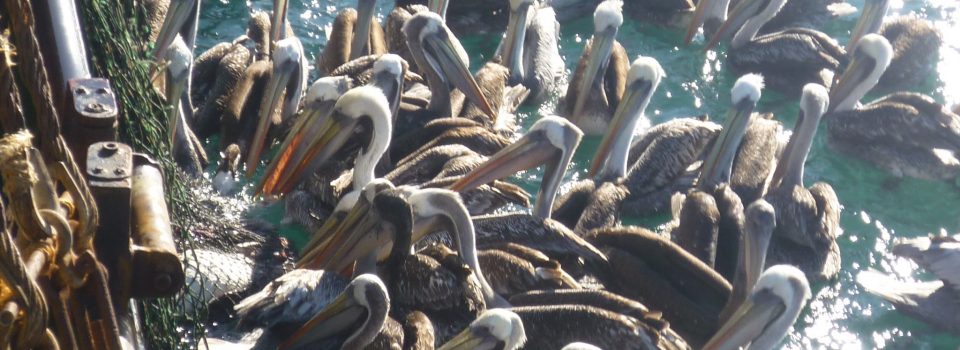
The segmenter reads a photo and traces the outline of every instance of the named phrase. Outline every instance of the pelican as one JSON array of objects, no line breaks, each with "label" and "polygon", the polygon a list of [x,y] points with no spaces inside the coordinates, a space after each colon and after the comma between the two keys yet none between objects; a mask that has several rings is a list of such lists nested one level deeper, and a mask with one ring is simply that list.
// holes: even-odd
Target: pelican
[{"label": "pelican", "polygon": [[595,307],[582,305],[550,305],[548,306],[534,306],[516,307],[511,309],[523,322],[527,338],[526,347],[533,349],[558,349],[574,341],[586,341],[606,349],[658,349],[658,331],[649,325],[636,319]]},{"label": "pelican", "polygon": [[207,157],[203,149],[203,145],[196,137],[190,128],[186,114],[191,112],[187,90],[192,67],[193,55],[179,35],[167,51],[166,84],[165,94],[169,111],[167,127],[169,133],[168,140],[175,160],[179,167],[192,176],[199,177],[207,162]]},{"label": "pelican", "polygon": [[957,274],[957,267],[960,263],[960,236],[934,236],[902,240],[894,245],[892,252],[897,256],[909,258],[938,277],[938,281],[920,282],[902,282],[876,271],[867,270],[858,274],[857,281],[867,292],[876,295],[893,304],[897,310],[929,324],[938,329],[960,334],[960,304],[957,300],[959,281]]},{"label": "pelican", "polygon": [[559,263],[548,258],[540,252],[517,244],[509,243],[519,248],[530,250],[539,255],[537,260],[532,261],[501,249],[494,248],[481,251],[478,254],[479,265],[488,273],[484,274],[494,291],[501,295],[507,296],[538,289],[563,287],[576,288],[580,286],[575,279],[562,270]]},{"label": "pelican", "polygon": [[575,232],[585,233],[593,229],[618,225],[621,203],[631,191],[624,183],[627,173],[628,153],[636,127],[640,121],[653,93],[657,88],[664,73],[658,62],[651,57],[640,57],[633,62],[627,76],[627,89],[610,123],[588,173],[594,178],[580,181],[574,184],[571,190],[558,199],[556,206],[554,218],[568,226],[573,227]]},{"label": "pelican", "polygon": [[720,349],[738,349],[743,347],[761,349],[774,348],[788,332],[810,297],[809,284],[801,271],[789,265],[777,265],[769,268],[761,275],[751,294],[717,333],[703,348],[711,350]]},{"label": "pelican", "polygon": [[277,328],[283,333],[291,332],[310,319],[332,301],[347,287],[349,280],[335,273],[321,270],[295,269],[273,280],[260,291],[249,296],[238,303],[234,306],[241,323],[265,326],[269,328]]},{"label": "pelican", "polygon": [[599,4],[594,13],[594,34],[585,47],[559,111],[588,135],[599,135],[606,131],[610,118],[619,105],[625,86],[625,79],[629,62],[626,52],[616,39],[619,28],[623,22],[622,9],[622,0],[606,0]]},{"label": "pelican", "polygon": [[809,190],[803,187],[803,178],[804,164],[821,117],[829,105],[828,91],[820,85],[807,84],[800,102],[802,111],[787,149],[782,156],[775,172],[770,191],[765,198],[775,207],[778,214],[775,234],[778,238],[771,249],[771,260],[774,264],[787,263],[800,267],[811,281],[827,280],[836,276],[840,269],[840,251],[835,239],[839,230],[840,206],[836,195],[831,185],[821,182],[815,183]]},{"label": "pelican", "polygon": [[357,4],[357,9],[348,8],[340,12],[336,17],[330,32],[329,38],[322,52],[318,57],[317,67],[323,76],[328,74],[338,67],[352,60],[371,54],[383,54],[387,52],[383,29],[374,18],[376,0],[359,0]]},{"label": "pelican", "polygon": [[221,155],[222,159],[212,180],[213,186],[221,195],[229,195],[236,192],[238,183],[237,179],[240,161],[240,148],[235,144],[231,144]]},{"label": "pelican", "polygon": [[[319,343],[322,340],[340,335],[346,331],[350,331],[339,346],[346,349],[361,348],[373,343],[382,331],[386,331],[391,328],[384,327],[390,308],[390,300],[385,284],[374,274],[363,274],[353,279],[347,287],[321,311],[317,313],[312,317],[286,341],[279,345],[279,349],[293,349],[310,347],[335,347],[339,345],[328,343]],[[359,324],[356,330],[350,329]]]},{"label": "pelican", "polygon": [[887,91],[894,91],[913,88],[925,80],[933,71],[939,57],[939,49],[942,43],[941,33],[929,21],[914,17],[902,16],[884,23],[884,18],[889,5],[889,0],[870,0],[865,2],[861,16],[852,32],[847,48],[849,54],[862,36],[871,33],[879,33],[889,41],[894,50],[893,56],[890,65],[881,77],[878,86]]},{"label": "pelican", "polygon": [[512,0],[509,5],[510,15],[505,35],[500,47],[503,65],[509,69],[509,84],[522,84],[530,89],[529,101],[533,103],[540,103],[554,94],[558,90],[560,76],[565,72],[564,63],[558,48],[559,27],[554,10],[551,6],[536,8],[536,0]]},{"label": "pelican", "polygon": [[756,36],[762,25],[775,16],[785,4],[786,0],[742,0],[730,13],[729,17],[713,36],[704,49],[709,50],[720,40],[726,30],[737,30],[731,41],[727,60],[730,71],[736,75],[747,73],[758,73],[764,76],[768,86],[788,96],[799,96],[802,86],[808,83],[818,83],[828,87],[833,75],[846,60],[846,52],[830,36],[814,30],[801,28],[791,28],[775,33]]},{"label": "pelican", "polygon": [[491,350],[495,349],[514,350],[523,347],[526,341],[525,329],[521,319],[517,314],[505,309],[493,309],[485,311],[465,329],[455,337],[440,347],[440,350]]},{"label": "pelican", "polygon": [[865,160],[897,177],[912,177],[924,179],[953,181],[960,173],[960,162],[956,153],[960,150],[960,117],[929,97],[921,94],[905,92],[892,93],[866,105],[858,105],[861,98],[875,85],[889,64],[893,50],[884,37],[870,33],[859,40],[851,62],[830,93],[830,113],[826,116],[828,145],[835,151]]},{"label": "pelican", "polygon": [[545,163],[546,167],[532,215],[523,213],[512,213],[488,215],[473,218],[477,227],[478,241],[489,239],[489,242],[502,243],[506,241],[522,244],[541,251],[551,256],[573,254],[587,261],[600,262],[605,260],[602,254],[563,225],[550,219],[555,195],[575,150],[583,134],[569,120],[555,116],[546,116],[539,119],[521,139],[489,158],[485,163],[479,166],[453,184],[449,188],[455,191],[466,191],[488,182],[506,177],[520,170],[529,169]]},{"label": "pelican", "polygon": [[731,281],[732,288],[730,297],[720,314],[720,322],[726,322],[737,308],[741,306],[758,281],[767,263],[768,248],[776,225],[777,216],[774,207],[763,199],[759,199],[748,206],[745,211],[744,236],[740,244],[737,260],[737,268]]},{"label": "pelican", "polygon": [[253,61],[254,56],[245,44],[251,40],[246,34],[230,42],[219,43],[195,59],[192,79],[195,88],[191,91],[193,101],[199,106],[191,123],[199,138],[206,139],[220,130],[220,124],[232,96],[238,84],[243,78],[248,67]]},{"label": "pelican", "polygon": [[405,22],[402,29],[411,55],[427,81],[430,91],[430,100],[427,107],[413,116],[401,117],[401,121],[412,118],[422,124],[424,120],[456,116],[456,112],[451,104],[451,88],[458,88],[466,98],[492,120],[496,120],[497,113],[491,106],[468,70],[469,62],[466,52],[455,37],[446,26],[440,16],[434,13],[418,13]]}]

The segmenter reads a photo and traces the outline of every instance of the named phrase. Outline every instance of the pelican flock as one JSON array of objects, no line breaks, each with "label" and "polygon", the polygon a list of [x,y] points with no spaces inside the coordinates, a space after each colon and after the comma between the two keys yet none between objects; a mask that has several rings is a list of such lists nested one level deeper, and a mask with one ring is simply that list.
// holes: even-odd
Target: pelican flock
[{"label": "pelican flock", "polygon": [[[256,289],[232,291],[226,319],[211,321],[210,348],[370,349],[765,349],[779,347],[818,290],[840,278],[843,199],[824,178],[804,172],[809,157],[827,152],[846,161],[862,160],[893,176],[951,182],[960,179],[960,116],[928,96],[909,91],[929,75],[942,37],[922,19],[899,18],[884,23],[888,0],[868,0],[846,46],[813,26],[823,23],[824,1],[782,0],[714,0],[654,2],[509,0],[505,7],[444,0],[387,2],[358,0],[355,8],[338,8],[321,51],[301,44],[287,0],[274,0],[271,8],[251,12],[245,33],[194,55],[198,2],[176,1],[155,11],[152,58],[164,69],[162,91],[170,109],[171,147],[184,171],[202,178],[205,167],[216,191],[226,197],[242,195],[283,208],[286,223],[302,227],[308,234],[294,267],[257,278]],[[664,107],[661,85],[684,83],[641,48],[622,28],[635,20],[652,21],[676,33],[669,40],[723,53],[725,79],[714,80],[718,103],[728,110],[717,117],[655,118]],[[916,286],[893,283],[874,271],[859,276],[865,289],[939,328],[958,332],[956,311],[957,237],[935,237],[901,243],[893,251],[933,271],[943,281]],[[498,50],[481,55],[460,43],[473,27],[503,34]],[[561,55],[560,24],[580,18],[587,24],[574,48],[581,56]],[[796,107],[798,116],[769,114],[770,93],[778,103]],[[665,225],[629,225],[632,219],[656,219],[672,213]],[[892,92],[869,103],[860,101],[876,86]],[[207,168],[204,141],[220,153]],[[578,156],[579,147],[598,143],[594,154]]]}]

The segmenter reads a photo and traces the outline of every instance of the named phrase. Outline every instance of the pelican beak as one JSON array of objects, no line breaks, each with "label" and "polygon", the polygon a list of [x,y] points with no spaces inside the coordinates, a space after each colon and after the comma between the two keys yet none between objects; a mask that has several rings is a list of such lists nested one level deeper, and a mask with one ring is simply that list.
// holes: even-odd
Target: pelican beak
[{"label": "pelican beak", "polygon": [[461,192],[472,190],[483,184],[509,176],[519,171],[531,169],[543,164],[547,164],[544,174],[544,179],[539,190],[537,203],[533,214],[543,218],[549,218],[551,213],[553,201],[566,169],[582,136],[582,132],[570,122],[558,117],[543,117],[562,124],[563,129],[562,145],[555,145],[549,134],[552,130],[533,129],[516,142],[506,147],[492,156],[485,162],[464,176],[450,187],[451,190]]},{"label": "pelican beak", "polygon": [[770,323],[786,310],[782,300],[769,291],[764,290],[753,294],[743,303],[731,317],[709,341],[703,348],[704,350],[725,349],[736,349],[748,344],[758,337],[766,327]]},{"label": "pelican beak", "polygon": [[439,350],[465,350],[482,348],[482,344],[489,342],[485,337],[475,334],[471,327],[467,327],[455,337],[440,347]]},{"label": "pelican beak", "polygon": [[704,51],[707,51],[714,47],[726,35],[728,30],[732,30],[734,33],[745,24],[748,20],[756,15],[758,11],[762,10],[764,4],[768,2],[767,0],[743,0],[738,3],[728,15],[728,18],[717,30],[704,48]]},{"label": "pelican beak", "polygon": [[172,150],[177,129],[177,123],[180,116],[180,102],[192,70],[193,60],[193,55],[184,42],[178,35],[173,43],[171,43],[171,50],[167,51],[167,59],[170,63],[167,67],[166,91],[165,93],[168,105],[173,108],[168,119],[169,141]]},{"label": "pelican beak", "polygon": [[466,51],[445,26],[443,29],[431,35],[423,36],[423,46],[427,60],[432,67],[447,84],[462,91],[467,99],[476,105],[494,121],[498,116],[482,93],[477,83],[468,68]]},{"label": "pelican beak", "polygon": [[748,126],[751,115],[756,105],[756,101],[752,100],[748,97],[743,97],[727,114],[722,131],[714,141],[714,145],[703,165],[698,183],[698,188],[704,190],[712,189],[716,185],[729,181],[733,161]]},{"label": "pelican beak", "polygon": [[335,243],[342,243],[344,238],[343,234],[349,227],[358,225],[358,223],[369,210],[370,203],[365,200],[358,200],[354,206],[348,212],[336,212],[327,219],[324,223],[314,234],[310,241],[305,246],[304,251],[298,264],[297,268],[321,268],[318,257],[327,253],[332,249],[337,249],[333,246],[334,238],[341,238]]},{"label": "pelican beak", "polygon": [[865,54],[860,49],[854,49],[852,59],[842,75],[838,79],[832,87],[829,94],[830,107],[829,112],[834,111],[836,107],[844,103],[853,93],[872,73],[877,63],[876,59],[869,55]]},{"label": "pelican beak", "polygon": [[[649,101],[655,87],[654,82],[646,79],[639,79],[628,86],[620,103],[611,121],[594,158],[588,173],[590,177],[596,177],[602,166],[609,164],[613,158],[626,159],[629,143],[633,135],[637,119],[644,111]],[[607,170],[600,176],[604,178],[617,178],[625,176],[626,169],[615,169],[619,174],[607,174]]]},{"label": "pelican beak", "polygon": [[889,0],[865,0],[861,16],[851,33],[850,38],[846,47],[851,51],[865,34],[876,33],[880,30],[885,15],[889,5]]},{"label": "pelican beak", "polygon": [[366,310],[350,297],[351,293],[347,291],[341,293],[328,305],[299,329],[287,340],[280,345],[278,349],[291,349],[302,348],[323,339],[337,335],[345,331],[365,317]]},{"label": "pelican beak", "polygon": [[688,27],[684,39],[684,44],[689,45],[692,39],[697,32],[700,27],[704,24],[706,19],[705,16],[706,10],[715,0],[699,0],[695,8],[694,14]]},{"label": "pelican beak", "polygon": [[616,27],[608,27],[607,29],[595,33],[592,39],[590,52],[587,57],[587,61],[583,75],[577,87],[578,91],[572,115],[567,117],[573,120],[579,120],[582,116],[585,106],[587,98],[591,95],[593,86],[603,86],[603,78],[609,63],[618,30]]},{"label": "pelican beak", "polygon": [[559,268],[551,268],[539,267],[535,269],[537,275],[544,280],[552,280],[558,282],[565,288],[579,289],[581,287],[577,281],[563,270]]},{"label": "pelican beak", "polygon": [[509,84],[512,85],[518,84],[524,79],[523,62],[523,48],[525,39],[528,20],[528,14],[532,2],[522,1],[517,8],[511,8],[509,20],[503,47],[505,51],[503,64],[510,69]]},{"label": "pelican beak", "polygon": [[448,6],[448,0],[428,0],[427,5],[428,9],[432,12],[437,14],[445,20],[445,17]]},{"label": "pelican beak", "polygon": [[403,73],[397,75],[386,71],[373,74],[370,84],[379,87],[387,98],[389,103],[392,116],[396,116],[398,112],[404,88]]},{"label": "pelican beak", "polygon": [[288,10],[288,0],[274,0],[273,7],[274,9],[271,26],[271,34],[270,38],[272,43],[277,43],[285,38],[286,30],[286,25]]},{"label": "pelican beak", "polygon": [[357,6],[357,14],[358,12],[357,22],[354,28],[354,34],[351,45],[350,60],[352,60],[368,54],[369,50],[367,49],[370,38],[370,29],[374,14],[374,8],[377,0],[359,0]]},{"label": "pelican beak", "polygon": [[299,103],[299,93],[296,88],[288,88],[288,85],[299,85],[299,79],[292,79],[300,76],[300,62],[302,55],[302,48],[296,38],[290,38],[277,43],[274,53],[273,71],[264,93],[264,103],[262,103],[259,111],[258,124],[246,163],[247,169],[247,177],[251,178],[255,171],[265,144],[267,135],[274,113],[283,98],[288,100],[283,108],[281,114],[284,118],[293,113],[296,107],[290,107]]},{"label": "pelican beak", "polygon": [[153,58],[157,61],[166,56],[166,52],[178,34],[180,29],[186,22],[195,6],[197,0],[171,0],[163,23],[159,31],[154,47]]},{"label": "pelican beak", "polygon": [[[356,261],[373,252],[386,248],[389,253],[391,233],[381,232],[378,228],[381,221],[380,217],[372,210],[370,205],[358,205],[348,214],[344,221],[331,237],[330,242],[316,258],[317,266],[328,270],[339,271],[350,266]],[[381,256],[386,254],[378,254],[378,262]]]}]

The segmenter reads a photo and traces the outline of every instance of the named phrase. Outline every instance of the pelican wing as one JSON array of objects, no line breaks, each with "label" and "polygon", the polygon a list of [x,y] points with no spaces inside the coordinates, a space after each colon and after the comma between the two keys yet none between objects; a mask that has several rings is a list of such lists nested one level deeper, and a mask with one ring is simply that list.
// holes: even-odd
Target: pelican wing
[{"label": "pelican wing", "polygon": [[960,116],[950,112],[927,96],[915,93],[899,92],[887,96],[853,111],[835,113],[829,120],[829,130],[832,136],[869,142],[881,142],[889,144],[902,144],[929,149],[936,148],[950,150],[955,152],[960,151]]},{"label": "pelican wing", "polygon": [[302,324],[322,310],[345,289],[349,281],[334,273],[318,270],[296,269],[282,276],[271,282],[262,290],[244,299],[234,307],[240,319],[268,326],[284,323]]}]

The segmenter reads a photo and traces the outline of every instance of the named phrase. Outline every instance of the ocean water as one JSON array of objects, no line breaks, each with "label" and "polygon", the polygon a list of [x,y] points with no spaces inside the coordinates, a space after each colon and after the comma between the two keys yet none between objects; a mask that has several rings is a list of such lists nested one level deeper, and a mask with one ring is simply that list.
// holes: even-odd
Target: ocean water
[{"label": "ocean water", "polygon": [[[817,135],[806,165],[805,183],[828,182],[836,190],[843,208],[839,243],[842,253],[842,270],[836,280],[812,286],[814,297],[782,345],[788,349],[831,348],[851,348],[954,349],[960,347],[960,338],[941,332],[897,312],[890,305],[863,291],[855,282],[857,272],[873,269],[893,274],[904,280],[928,280],[934,277],[907,260],[893,257],[888,249],[895,239],[942,232],[955,233],[960,231],[960,189],[956,184],[908,179],[897,181],[866,163],[829,151],[822,135]],[[708,114],[715,118],[722,117],[729,106],[729,90],[735,78],[724,70],[724,53],[702,51],[702,39],[689,46],[682,45],[682,29],[662,27],[627,17],[618,37],[632,58],[641,55],[656,57],[667,73],[646,112],[651,125],[675,118]],[[887,17],[906,15],[929,19],[945,34],[937,70],[924,85],[914,88],[949,106],[960,103],[960,68],[952,65],[960,61],[960,2],[953,0],[893,0]],[[197,54],[219,42],[231,40],[244,32],[251,9],[271,9],[271,0],[241,1],[215,0],[203,2]],[[332,21],[339,9],[354,6],[356,1],[338,0],[290,1],[290,18],[296,35],[302,40],[309,59],[312,63],[322,50]],[[569,70],[573,69],[592,30],[592,15],[584,13],[585,17],[562,23],[560,48]],[[499,41],[499,32],[460,36],[475,69],[491,56]],[[797,103],[766,90],[757,111],[772,111],[788,130],[793,127],[798,111]],[[585,138],[567,175],[568,180],[582,178],[599,142],[599,138]],[[820,29],[845,44],[859,12],[839,18]],[[247,214],[279,223],[283,206],[257,203]],[[538,170],[519,174],[510,179],[534,194],[543,174]],[[540,116],[553,110],[552,103],[539,107],[525,107],[518,116],[526,128]],[[666,221],[666,217],[625,218],[624,223],[654,228]],[[304,231],[292,225],[280,225],[282,233],[297,243],[306,240]],[[393,5],[392,1],[378,3],[381,21]],[[849,0],[851,6],[860,8],[864,0]]]}]

